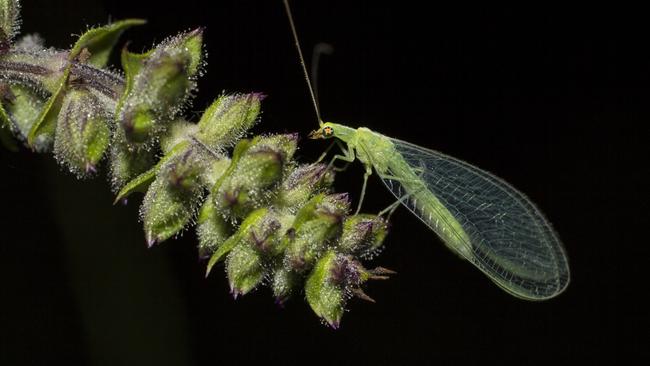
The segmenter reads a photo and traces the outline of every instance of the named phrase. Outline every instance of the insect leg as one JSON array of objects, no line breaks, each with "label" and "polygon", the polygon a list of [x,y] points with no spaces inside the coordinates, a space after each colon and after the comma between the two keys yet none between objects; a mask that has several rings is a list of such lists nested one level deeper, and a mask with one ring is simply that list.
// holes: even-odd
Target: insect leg
[{"label": "insect leg", "polygon": [[356,158],[353,147],[348,146],[347,150],[338,140],[336,142],[342,150],[343,155],[338,154],[333,157],[327,167],[327,171],[328,170],[333,167],[335,160],[342,160],[348,163],[342,168],[334,168],[335,171],[340,171],[345,169],[349,163],[353,162]]},{"label": "insect leg", "polygon": [[[378,213],[378,216],[382,216],[388,212],[387,220],[389,220],[391,216],[400,204],[404,204],[404,202],[408,200],[410,196],[417,194],[422,191],[426,188],[420,180],[399,178],[395,176],[384,174],[378,174],[382,180],[392,180],[398,182],[403,185],[405,184],[403,183],[421,185],[416,191],[408,192],[403,195],[396,201]],[[418,175],[421,176],[422,174]]]},{"label": "insect leg", "polygon": [[332,148],[338,141],[334,141],[328,146],[315,163],[315,164],[319,163],[325,158],[328,153]]},{"label": "insect leg", "polygon": [[371,165],[367,164],[365,166],[366,170],[364,174],[363,183],[359,201],[358,206],[355,212],[355,215],[359,213],[364,199],[366,188],[368,178],[372,173],[372,169]]}]

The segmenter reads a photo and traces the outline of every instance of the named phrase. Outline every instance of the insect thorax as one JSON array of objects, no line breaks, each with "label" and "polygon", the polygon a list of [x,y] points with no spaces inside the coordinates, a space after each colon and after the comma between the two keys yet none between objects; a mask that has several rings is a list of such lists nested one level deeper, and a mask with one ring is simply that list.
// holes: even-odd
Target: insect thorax
[{"label": "insect thorax", "polygon": [[390,159],[394,157],[394,153],[395,151],[393,145],[387,137],[364,127],[356,129],[356,146],[357,157],[362,163],[372,165],[378,173],[382,174],[387,172],[390,163]]}]

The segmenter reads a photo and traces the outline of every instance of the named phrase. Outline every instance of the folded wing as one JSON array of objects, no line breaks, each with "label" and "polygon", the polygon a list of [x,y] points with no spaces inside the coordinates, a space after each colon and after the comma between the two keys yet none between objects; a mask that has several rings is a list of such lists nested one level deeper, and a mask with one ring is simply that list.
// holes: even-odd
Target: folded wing
[{"label": "folded wing", "polygon": [[388,161],[386,172],[378,172],[388,189],[411,211],[440,236],[448,247],[475,265],[503,289],[518,297],[530,300],[541,300],[553,297],[562,292],[568,284],[570,276],[566,254],[558,237],[539,209],[526,197],[507,183],[491,174],[458,159],[399,140],[390,139],[397,154]]}]

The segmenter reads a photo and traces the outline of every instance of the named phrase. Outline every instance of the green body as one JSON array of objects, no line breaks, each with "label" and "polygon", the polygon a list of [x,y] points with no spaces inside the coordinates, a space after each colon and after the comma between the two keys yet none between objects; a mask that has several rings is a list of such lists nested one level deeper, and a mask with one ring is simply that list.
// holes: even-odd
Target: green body
[{"label": "green body", "polygon": [[[346,144],[348,148],[345,160],[351,161],[356,157],[366,168],[366,175],[371,175],[372,167],[380,178],[398,182],[403,188],[409,199],[413,202],[417,202],[418,215],[430,228],[436,232],[450,249],[466,259],[471,257],[471,249],[465,243],[471,242],[460,224],[449,211],[429,189],[419,175],[395,148],[391,140],[387,137],[364,127],[356,129],[330,122],[322,123],[321,128],[312,135],[316,137],[329,138],[333,137],[337,138]],[[449,226],[454,230],[448,230]]]}]

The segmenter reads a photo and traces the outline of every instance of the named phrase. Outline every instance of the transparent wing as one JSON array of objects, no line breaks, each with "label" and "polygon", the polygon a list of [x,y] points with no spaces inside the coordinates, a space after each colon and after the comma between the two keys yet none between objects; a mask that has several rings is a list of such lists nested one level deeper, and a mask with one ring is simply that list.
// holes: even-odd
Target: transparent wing
[{"label": "transparent wing", "polygon": [[411,211],[440,236],[448,247],[475,265],[501,287],[515,296],[531,300],[541,300],[556,296],[567,287],[570,276],[566,254],[558,237],[547,220],[536,206],[521,193],[499,178],[458,159],[402,141],[386,137],[392,144],[398,156],[384,157],[383,172],[378,173],[389,190]]}]

